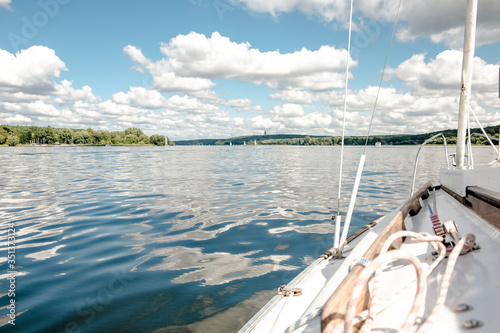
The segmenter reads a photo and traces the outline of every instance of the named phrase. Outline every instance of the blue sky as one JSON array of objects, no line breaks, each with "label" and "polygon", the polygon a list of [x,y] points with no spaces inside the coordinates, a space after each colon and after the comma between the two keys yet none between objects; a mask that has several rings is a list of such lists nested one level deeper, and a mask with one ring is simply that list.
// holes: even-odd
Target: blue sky
[{"label": "blue sky", "polygon": [[[0,0],[0,123],[7,124],[122,130],[128,127],[140,127],[148,134],[165,134],[173,140],[200,138],[217,138],[264,133],[290,133],[320,135],[340,135],[343,103],[347,38],[348,2],[344,0],[305,1],[293,0],[152,0],[146,1],[44,0],[36,1]],[[386,79],[383,83],[374,126],[374,134],[421,133],[455,127],[458,104],[465,1],[445,0],[439,2],[424,0],[417,3],[403,2],[399,21],[389,59]],[[351,78],[349,82],[347,135],[364,135],[366,131],[391,33],[397,0],[363,0],[355,2]],[[498,96],[498,69],[500,65],[500,5],[495,0],[482,0],[479,5],[475,74],[471,106],[483,125],[500,124],[500,100]]]}]

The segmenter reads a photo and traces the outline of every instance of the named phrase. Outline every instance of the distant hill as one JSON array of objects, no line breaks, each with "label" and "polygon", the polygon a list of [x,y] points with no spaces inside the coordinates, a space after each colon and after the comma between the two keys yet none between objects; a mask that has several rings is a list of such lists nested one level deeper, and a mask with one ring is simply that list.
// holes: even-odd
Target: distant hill
[{"label": "distant hill", "polygon": [[[175,145],[244,145],[242,144],[253,145],[255,141],[259,145],[339,145],[341,142],[341,136],[320,136],[289,134],[279,134],[275,135],[255,135],[234,137],[225,139],[209,139],[187,140],[175,141]],[[419,145],[429,138],[439,133],[443,133],[446,138],[448,144],[456,144],[456,140],[457,130],[449,130],[411,135],[407,134],[393,135],[379,135],[371,136],[368,140],[368,145],[374,145],[377,141],[384,145]],[[345,145],[364,145],[366,141],[366,136],[349,136],[345,138]],[[499,138],[500,125],[485,127],[486,134],[492,137]],[[472,143],[477,144],[488,144],[487,138],[473,134],[472,139]],[[440,137],[430,142],[433,144],[443,144],[443,139]],[[471,133],[481,133],[481,129],[471,129]]]},{"label": "distant hill", "polygon": [[245,143],[248,145],[253,145],[256,141],[258,145],[269,144],[278,144],[276,142],[283,142],[281,144],[288,139],[302,139],[308,136],[307,135],[287,134],[279,134],[275,135],[256,135],[233,137],[225,139],[209,139],[187,140],[175,141],[175,145],[231,145],[229,144],[238,145],[244,145]]}]

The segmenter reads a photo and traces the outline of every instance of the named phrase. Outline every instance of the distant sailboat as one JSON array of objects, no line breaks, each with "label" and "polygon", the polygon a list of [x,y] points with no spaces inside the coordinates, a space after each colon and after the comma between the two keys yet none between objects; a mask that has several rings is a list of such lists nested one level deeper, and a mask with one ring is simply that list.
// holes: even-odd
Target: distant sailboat
[{"label": "distant sailboat", "polygon": [[257,143],[255,139],[254,141],[254,145],[257,145]]},{"label": "distant sailboat", "polygon": [[230,140],[230,146],[232,146],[232,142]]},{"label": "distant sailboat", "polygon": [[246,141],[244,141],[243,145],[246,145]]}]

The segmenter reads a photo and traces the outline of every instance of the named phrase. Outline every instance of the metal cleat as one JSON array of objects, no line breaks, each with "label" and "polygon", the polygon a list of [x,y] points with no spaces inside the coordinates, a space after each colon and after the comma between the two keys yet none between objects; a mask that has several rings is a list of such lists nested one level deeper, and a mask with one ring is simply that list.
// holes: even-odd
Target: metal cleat
[{"label": "metal cleat", "polygon": [[292,288],[288,289],[284,288],[287,287],[284,285],[279,287],[278,292],[279,295],[288,296],[301,296],[302,294],[302,289],[298,288]]},{"label": "metal cleat", "polygon": [[[456,223],[451,220],[450,221],[444,222],[443,225],[445,231],[448,236],[447,239],[450,241],[444,243],[447,248],[448,254],[460,240],[462,238],[459,232]],[[476,237],[472,234],[466,234],[466,241],[461,251],[460,255],[465,254],[474,250],[478,250],[479,246],[475,244]]]}]

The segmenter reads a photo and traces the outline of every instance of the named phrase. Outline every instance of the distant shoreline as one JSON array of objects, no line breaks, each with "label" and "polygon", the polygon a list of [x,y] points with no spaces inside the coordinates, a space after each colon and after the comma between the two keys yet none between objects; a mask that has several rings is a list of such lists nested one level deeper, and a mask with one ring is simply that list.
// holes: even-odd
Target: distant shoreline
[{"label": "distant shoreline", "polygon": [[[319,136],[307,135],[285,134],[277,134],[273,135],[254,135],[234,137],[225,139],[209,139],[179,140],[175,141],[175,145],[179,146],[190,145],[253,145],[324,145],[330,146],[340,145],[342,140],[341,136]],[[366,141],[369,145],[374,145],[378,143],[382,146],[393,145],[419,145],[436,134],[441,133],[445,136],[447,144],[454,145],[456,141],[457,130],[444,130],[442,131],[420,134],[376,135],[370,136],[367,141],[365,136],[346,136],[344,139],[344,145],[365,145]],[[486,133],[492,137],[499,138],[500,125],[485,127]],[[474,145],[489,145],[488,141],[484,136],[474,135],[471,140]],[[443,137],[438,137],[427,144],[443,145]],[[470,133],[481,133],[481,129],[472,129]]]},{"label": "distant shoreline", "polygon": [[[97,144],[18,144],[14,147],[61,147],[65,148],[72,147],[163,147],[158,145],[150,144],[111,144],[107,145]],[[1,145],[0,146],[1,147],[9,147],[9,145],[5,144]]]},{"label": "distant shoreline", "polygon": [[[157,146],[216,145],[220,146],[241,145],[294,145],[311,146],[322,145],[331,146],[341,145],[343,139],[339,136],[323,136],[288,134],[253,135],[233,137],[225,139],[200,139],[171,141],[167,136],[155,134],[149,137],[139,128],[129,128],[124,131],[95,131],[90,128],[86,130],[80,129],[74,129],[28,126],[0,125],[0,146],[116,146],[138,147]],[[436,134],[442,133],[446,139],[446,143],[452,145],[456,144],[457,130],[442,130],[444,131],[421,134],[374,135],[366,139],[366,136],[345,136],[344,145],[378,145],[382,146],[399,145],[419,145]],[[471,129],[473,145],[488,145],[489,143],[479,128]],[[485,130],[488,136],[498,139],[499,135],[500,125],[486,127]],[[438,137],[427,144],[440,145],[444,143],[443,138]]]},{"label": "distant shoreline", "polygon": [[50,126],[45,127],[29,126],[5,125],[0,125],[0,145],[16,146],[21,145],[43,146],[44,145],[70,145],[93,146],[119,145],[128,146],[158,146],[173,145],[169,138],[163,135],[154,134],[148,137],[141,129],[132,127],[122,131],[106,131],[98,130],[96,131],[91,128],[83,129],[54,128]]}]

